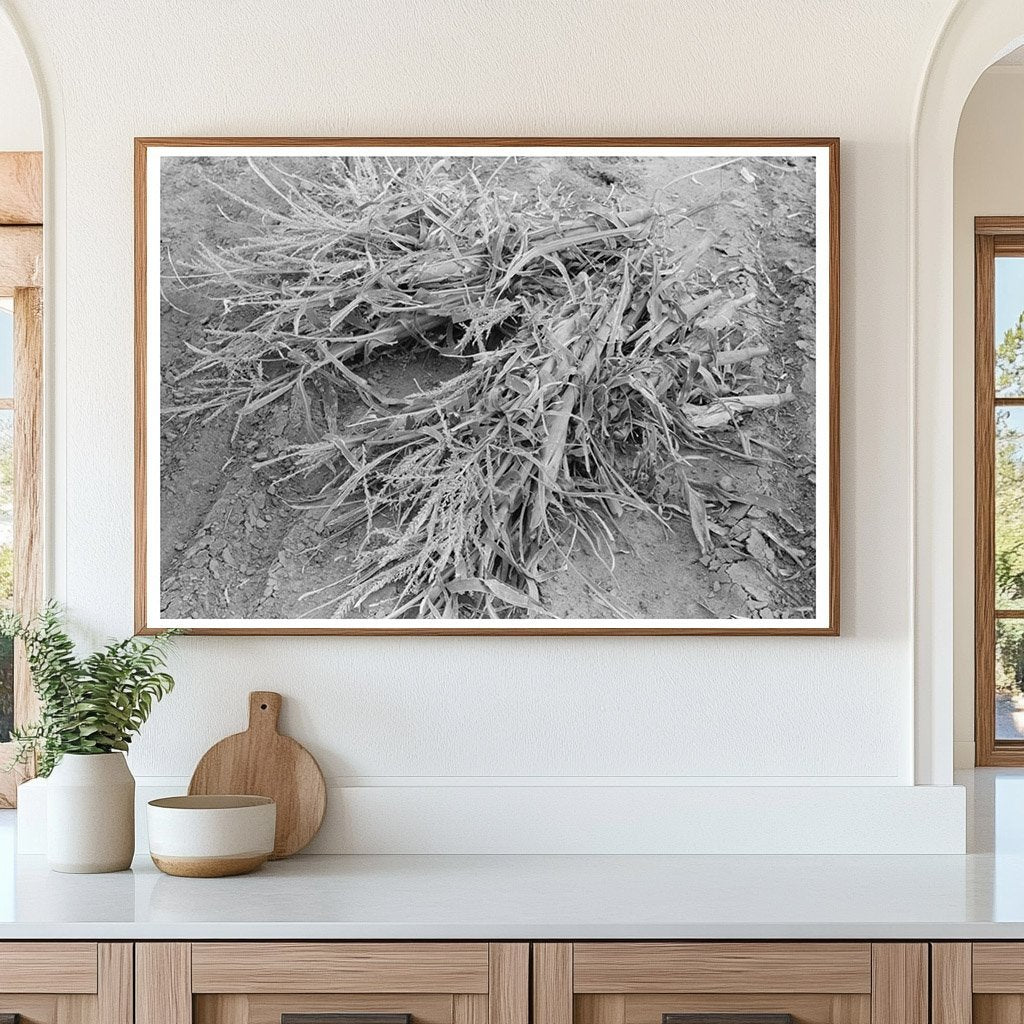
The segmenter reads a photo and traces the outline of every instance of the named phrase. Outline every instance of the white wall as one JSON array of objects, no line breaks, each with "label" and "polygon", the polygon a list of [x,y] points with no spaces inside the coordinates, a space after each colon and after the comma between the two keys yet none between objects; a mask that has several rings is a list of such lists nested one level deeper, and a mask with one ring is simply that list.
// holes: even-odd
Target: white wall
[{"label": "white wall", "polygon": [[36,88],[26,54],[18,37],[8,20],[0,14],[0,151],[37,151],[42,149],[42,127]]},{"label": "white wall", "polygon": [[483,6],[447,0],[292,2],[285,19],[273,0],[212,4],[5,0],[42,65],[55,130],[49,188],[50,276],[53,589],[87,637],[130,632],[132,625],[132,351],[131,140],[134,135],[556,134],[839,135],[843,141],[842,365],[843,635],[840,639],[192,638],[181,640],[173,666],[180,685],[134,748],[132,766],[142,776],[180,779],[212,740],[240,726],[248,688],[279,688],[289,700],[285,726],[311,746],[329,777],[371,788],[413,783],[441,789],[486,783],[591,785],[605,781],[685,785],[908,786],[913,780],[910,379],[908,158],[915,95],[947,2],[822,4],[814,0],[723,0],[711,6],[660,0],[558,4],[526,0]]},{"label": "white wall", "polygon": [[955,255],[954,274],[954,407],[953,411],[955,528],[954,533],[954,624],[954,693],[956,758],[959,768],[974,764],[974,503],[974,218],[980,215],[1024,215],[1024,65],[1007,65],[990,68],[979,78],[963,110],[956,142],[954,170],[955,205],[954,236]]}]

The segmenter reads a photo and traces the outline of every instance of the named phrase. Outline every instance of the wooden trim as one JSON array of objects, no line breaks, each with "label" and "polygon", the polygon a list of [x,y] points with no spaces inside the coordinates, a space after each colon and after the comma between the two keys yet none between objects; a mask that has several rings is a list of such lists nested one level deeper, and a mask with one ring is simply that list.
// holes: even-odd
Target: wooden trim
[{"label": "wooden trim", "polygon": [[[39,288],[19,288],[14,290],[14,335],[13,356],[15,396],[11,403],[18,405],[14,420],[14,608],[24,618],[31,618],[41,609],[43,584],[42,507],[42,374],[43,370],[42,293]],[[37,719],[39,708],[23,646],[19,640],[15,650],[14,679],[14,720],[16,726],[23,726]],[[34,776],[34,764],[18,765],[12,772],[0,772],[0,807],[16,806],[17,785]],[[14,757],[17,749],[13,743],[0,744],[0,760],[7,765]]]},{"label": "wooden trim", "polygon": [[532,974],[533,1006],[532,1024],[573,1024],[573,947],[571,943],[534,943],[533,948],[533,970]]},{"label": "wooden trim", "polygon": [[311,992],[350,993],[374,991],[397,993],[488,993],[488,948],[486,943],[445,942],[371,943],[264,942],[246,943],[218,942],[192,944],[192,984],[194,993],[300,993]]},{"label": "wooden trim", "polygon": [[191,948],[190,943],[176,942],[143,942],[135,944],[135,1024],[193,1024],[192,1001]]},{"label": "wooden trim", "polygon": [[[23,427],[15,420],[15,607],[20,611],[32,610],[39,605],[19,604],[19,588],[23,588],[22,598],[29,601],[36,580],[41,594],[42,574],[41,536],[42,476],[39,439],[32,447],[33,434],[41,437],[42,307],[41,295],[42,271],[42,159],[40,153],[4,153],[0,155],[0,296],[14,298],[14,335],[15,395],[0,399],[0,409],[12,408],[18,394],[19,357],[25,371],[32,374],[22,397],[28,401],[28,425]],[[14,692],[15,725],[22,725],[36,717],[37,705],[20,644],[16,650]],[[34,774],[34,764],[29,763],[0,774],[0,807],[15,807],[18,785]],[[0,743],[0,763],[7,765],[13,760],[17,749],[13,743]],[[23,543],[28,547],[29,562],[22,568]]]},{"label": "wooden trim", "polygon": [[573,967],[575,993],[621,993],[628,994],[666,992],[737,993],[871,993],[872,949],[868,943],[797,943],[775,942],[737,943],[669,943],[631,942],[627,943],[575,943]]},{"label": "wooden trim", "polygon": [[[18,288],[14,297],[14,400],[17,410],[14,421],[14,608],[24,620],[34,616],[41,610],[43,587],[42,513],[42,431],[43,319],[42,291],[37,288]],[[19,643],[15,674],[15,724],[23,725],[36,719],[39,709],[23,647]]]},{"label": "wooden trim", "polygon": [[98,956],[96,942],[4,942],[0,948],[0,993],[26,993],[95,994],[97,990]]},{"label": "wooden trim", "polygon": [[0,152],[0,225],[41,225],[43,221],[43,157],[41,152],[26,151],[16,152]]},{"label": "wooden trim", "polygon": [[98,947],[98,1004],[96,1017],[99,1024],[134,1024],[134,949],[132,943],[100,943]]},{"label": "wooden trim", "polygon": [[931,948],[931,1024],[972,1024],[973,1011],[972,1004],[972,943],[932,943]]},{"label": "wooden trim", "polygon": [[[344,147],[426,146],[565,147],[722,147],[794,147],[823,148],[838,151],[840,139],[834,136],[795,136],[761,137],[711,136],[705,137],[671,136],[521,136],[391,136],[387,137],[373,136],[221,136],[137,136],[134,140],[136,149],[167,147],[208,148],[221,147]],[[1015,233],[1024,233],[1019,226]]]},{"label": "wooden trim", "polygon": [[871,948],[872,978],[871,1024],[929,1024],[929,965],[928,946],[923,943],[873,943]]},{"label": "wooden trim", "polygon": [[1024,218],[1017,216],[976,216],[975,221],[975,234],[990,236],[1019,236],[1024,237]]},{"label": "wooden trim", "polygon": [[[14,419],[14,609],[24,618],[31,618],[42,606],[43,580],[42,510],[43,506],[42,440],[43,402],[43,295],[39,288],[19,288],[14,290],[14,397],[10,404],[17,403],[17,414]],[[39,700],[33,687],[24,645],[19,640],[14,649],[14,725],[23,727],[39,716]],[[0,772],[0,807],[14,807],[17,802],[17,786],[35,775],[35,764],[17,765],[11,772]],[[14,743],[0,743],[0,760],[9,765],[16,751]]]},{"label": "wooden trim", "polygon": [[1004,257],[1017,257],[1024,256],[1024,234],[1020,235],[998,235],[992,236],[994,252],[996,256]]},{"label": "wooden trim", "polygon": [[829,251],[829,456],[830,463],[829,496],[829,571],[830,591],[829,627],[822,635],[838,636],[840,632],[840,559],[841,555],[840,528],[841,479],[840,472],[840,288],[841,274],[840,254],[841,242],[840,219],[840,168],[839,139],[829,146],[829,224],[830,228]]},{"label": "wooden trim", "polygon": [[484,994],[467,994],[459,993],[452,996],[452,1024],[488,1024],[488,996]]},{"label": "wooden trim", "polygon": [[[259,1018],[260,1009],[249,996],[242,994],[212,995],[194,996],[193,1001],[193,1021],[197,1024],[247,1024]],[[276,1003],[262,1019],[279,1024],[282,1016],[280,1003]],[[289,1005],[295,1005],[291,1000],[298,1001],[299,997],[290,996]]]},{"label": "wooden trim", "polygon": [[528,943],[497,942],[489,944],[488,997],[488,1024],[530,1024],[530,948]]},{"label": "wooden trim", "polygon": [[1024,406],[1024,397],[995,397],[995,325],[994,321],[995,257],[1002,255],[1024,256],[1024,217],[979,217],[975,219],[975,518],[975,757],[977,766],[1024,766],[1024,742],[997,740],[995,736],[995,674],[996,670],[995,625],[997,619],[1024,619],[1024,610],[995,609],[995,408]]},{"label": "wooden trim", "polygon": [[994,281],[994,253],[992,235],[978,234],[975,240],[975,726],[976,761],[979,766],[992,764],[991,758],[995,748],[994,497]]},{"label": "wooden trim", "polygon": [[1022,944],[1018,942],[979,942],[973,944],[972,963],[972,989],[973,993],[992,994],[1024,994],[1024,956],[1022,956]]},{"label": "wooden trim", "polygon": [[1008,741],[1004,740],[995,742],[993,747],[986,753],[983,763],[981,759],[981,753],[977,752],[976,763],[989,767],[1021,767],[1023,761],[1021,748],[1024,744],[1019,741]]},{"label": "wooden trim", "polygon": [[602,627],[539,626],[510,629],[499,625],[469,628],[439,623],[436,627],[411,629],[400,625],[326,628],[287,626],[259,629],[247,627],[194,627],[187,632],[204,635],[241,635],[468,636],[701,635],[730,636],[837,636],[840,632],[840,186],[840,140],[835,137],[780,137],[776,138],[684,137],[363,137],[136,137],[134,141],[135,335],[135,601],[135,633],[149,636],[161,631],[150,622],[146,591],[146,382],[147,360],[146,302],[146,162],[148,149],[164,147],[270,146],[279,147],[318,146],[513,146],[525,148],[554,145],[565,147],[587,146],[622,147],[671,146],[815,147],[829,150],[829,248],[828,271],[829,297],[829,507],[828,622],[824,627],[786,626],[761,629],[728,626],[709,628],[639,627],[621,623]]},{"label": "wooden trim", "polygon": [[97,1012],[98,1006],[96,997],[85,997],[72,995],[60,994],[55,997],[55,1015],[53,1024],[98,1024]]},{"label": "wooden trim", "polygon": [[43,285],[43,228],[36,226],[0,226],[0,297],[12,297],[16,288],[37,288]]},{"label": "wooden trim", "polygon": [[134,610],[135,630],[137,634],[157,632],[149,628],[147,609],[147,483],[146,478],[147,444],[146,406],[147,384],[147,186],[146,182],[147,146],[143,140],[136,138],[134,148],[134,237],[135,269],[134,292],[135,377],[134,384],[134,561],[135,573]]},{"label": "wooden trim", "polygon": [[583,994],[576,994],[573,1001],[575,1024],[625,1024],[625,996],[610,994],[601,995]]}]

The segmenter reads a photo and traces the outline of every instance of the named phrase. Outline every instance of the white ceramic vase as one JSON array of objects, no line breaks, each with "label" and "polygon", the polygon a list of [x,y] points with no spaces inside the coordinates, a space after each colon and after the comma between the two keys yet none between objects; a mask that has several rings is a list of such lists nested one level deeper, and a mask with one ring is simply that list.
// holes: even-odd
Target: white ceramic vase
[{"label": "white ceramic vase", "polygon": [[65,754],[47,780],[47,861],[51,870],[70,873],[100,873],[124,870],[130,867],[134,852],[135,833],[134,812],[136,783],[121,752],[87,755]]}]

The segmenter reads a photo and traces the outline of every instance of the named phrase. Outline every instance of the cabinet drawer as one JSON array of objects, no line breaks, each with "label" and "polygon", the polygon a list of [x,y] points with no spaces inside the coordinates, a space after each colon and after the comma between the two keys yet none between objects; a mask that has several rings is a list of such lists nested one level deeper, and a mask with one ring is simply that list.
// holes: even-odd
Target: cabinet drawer
[{"label": "cabinet drawer", "polygon": [[529,946],[524,943],[440,942],[347,943],[343,942],[207,942],[199,943],[140,943],[136,948],[137,1024],[529,1024]]},{"label": "cabinet drawer", "polygon": [[575,993],[656,993],[660,992],[751,993],[871,993],[871,946],[865,943],[576,943],[573,952],[573,985]]},{"label": "cabinet drawer", "polygon": [[42,993],[91,994],[97,992],[98,975],[97,944],[86,942],[0,942],[0,993]]},{"label": "cabinet drawer", "polygon": [[1024,994],[1024,943],[992,942],[988,943],[974,943],[972,959],[972,988],[974,993],[983,994]]},{"label": "cabinet drawer", "polygon": [[349,993],[372,992],[434,993],[484,993],[488,992],[489,952],[487,943],[411,943],[195,943],[192,947],[192,984],[194,993]]},{"label": "cabinet drawer", "polygon": [[928,1024],[928,949],[923,943],[881,944],[850,942],[590,942],[586,943],[539,943],[534,946],[533,976],[534,1024]]}]

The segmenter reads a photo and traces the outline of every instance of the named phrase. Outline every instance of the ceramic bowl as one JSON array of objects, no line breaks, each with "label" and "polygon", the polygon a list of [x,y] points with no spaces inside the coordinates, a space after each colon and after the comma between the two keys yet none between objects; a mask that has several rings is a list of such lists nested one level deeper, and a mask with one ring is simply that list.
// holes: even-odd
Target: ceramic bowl
[{"label": "ceramic bowl", "polygon": [[188,877],[223,877],[247,873],[261,866],[270,856],[274,848],[277,805],[268,797],[241,795],[205,795],[161,798],[149,802],[147,812],[150,850],[153,863],[166,874]]}]

